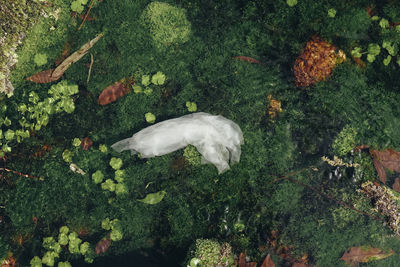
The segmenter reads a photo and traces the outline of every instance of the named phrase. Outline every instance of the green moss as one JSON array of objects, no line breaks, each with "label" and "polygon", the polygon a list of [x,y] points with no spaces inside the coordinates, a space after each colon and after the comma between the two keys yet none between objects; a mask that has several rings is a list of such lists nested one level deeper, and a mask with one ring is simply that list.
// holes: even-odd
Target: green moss
[{"label": "green moss", "polygon": [[149,4],[144,11],[142,15],[142,19],[144,24],[150,32],[155,43],[159,48],[168,46],[176,44],[182,44],[188,41],[190,37],[191,31],[191,26],[190,22],[186,19],[186,12],[184,9],[173,6],[167,3],[155,1]]}]

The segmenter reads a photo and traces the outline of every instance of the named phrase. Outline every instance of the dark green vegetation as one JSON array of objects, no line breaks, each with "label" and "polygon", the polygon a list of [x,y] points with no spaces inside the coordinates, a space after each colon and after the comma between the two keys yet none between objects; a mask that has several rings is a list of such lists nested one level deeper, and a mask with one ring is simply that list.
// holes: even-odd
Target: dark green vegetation
[{"label": "dark green vegetation", "polygon": [[[42,18],[29,32],[17,51],[19,61],[11,73],[11,80],[15,89],[12,98],[3,97],[0,103],[1,133],[22,128],[19,123],[23,115],[17,108],[22,104],[31,105],[29,93],[35,92],[41,101],[49,97],[48,90],[60,81],[49,84],[35,84],[24,79],[34,73],[54,67],[54,60],[60,56],[66,42],[70,43],[71,53],[103,31],[104,35],[90,51],[94,60],[89,83],[87,83],[89,54],[70,67],[61,79],[78,86],[80,92],[73,96],[74,112],[50,112],[47,125],[41,122],[41,130],[32,129],[28,139],[20,132],[21,143],[9,135],[0,140],[13,150],[3,147],[7,159],[0,162],[0,166],[39,178],[30,178],[6,171],[0,173],[0,260],[11,251],[22,266],[28,265],[34,256],[42,257],[50,249],[43,247],[43,237],[58,239],[60,226],[68,226],[71,232],[81,233],[82,242],[89,242],[94,264],[131,266],[132,258],[152,258],[153,266],[186,265],[188,249],[199,238],[213,238],[221,243],[228,242],[236,255],[245,250],[252,260],[260,262],[271,252],[274,261],[285,264],[268,241],[276,238],[281,247],[292,246],[291,252],[293,259],[308,254],[308,263],[320,266],[345,266],[345,262],[339,259],[348,248],[362,245],[394,250],[394,255],[380,261],[364,263],[365,266],[395,266],[400,260],[400,242],[391,230],[372,218],[358,213],[301,185],[280,177],[293,173],[291,177],[339,200],[356,205],[358,209],[372,214],[370,201],[357,191],[361,182],[375,179],[376,174],[369,155],[363,152],[352,157],[350,151],[355,146],[365,144],[377,149],[391,148],[400,151],[400,80],[397,51],[400,40],[398,29],[379,25],[382,17],[392,22],[400,22],[400,8],[395,1],[376,1],[374,11],[379,20],[371,20],[365,8],[375,3],[364,1],[327,1],[299,0],[297,5],[289,7],[286,1],[166,1],[172,8],[166,17],[162,12],[169,5],[149,6],[150,1],[115,0],[95,2],[90,14],[96,20],[86,21],[81,30],[76,30],[82,21],[78,15],[71,16],[71,0],[56,0],[38,3],[51,10],[59,10],[56,17]],[[145,119],[145,113],[152,112],[158,122],[188,114],[186,101],[195,102],[199,111],[222,115],[240,125],[245,139],[240,162],[219,176],[214,165],[190,165],[183,157],[183,150],[150,159],[142,159],[125,152],[119,154],[112,151],[110,145],[150,125]],[[307,89],[295,88],[291,67],[307,42],[314,35],[318,35],[346,52],[348,59],[334,70],[330,78]],[[112,104],[98,106],[97,97],[104,88],[123,78],[132,77],[140,84],[142,75],[154,74],[160,71],[166,75],[166,82],[148,94],[130,92]],[[355,46],[366,52],[370,43],[381,44],[389,41],[395,51],[390,53],[383,48],[372,63],[366,60],[366,68],[359,68],[350,57]],[[112,157],[122,158],[123,182],[127,189],[127,193],[110,189],[112,181],[103,187],[93,181],[92,174],[99,170],[117,185],[116,170],[109,163]],[[360,163],[362,174],[356,182],[351,179],[355,168],[341,168],[342,178],[328,177],[335,168],[322,161],[321,156],[335,156]],[[101,225],[106,218],[119,220],[117,234],[122,233],[122,238],[114,236],[108,249],[101,255],[94,254],[95,245],[111,231]],[[74,265],[84,264],[82,255],[62,248],[56,261],[69,261]],[[281,102],[283,111],[274,119],[269,118],[267,110],[269,93]],[[136,201],[161,190],[167,193],[156,206]],[[93,139],[93,146],[87,151],[73,144],[74,137]],[[69,159],[87,173],[83,175],[70,171],[66,149],[72,152]],[[262,65],[236,60],[234,56],[249,56],[261,61]],[[35,155],[45,144],[52,149]],[[328,15],[329,8],[337,10],[334,18]],[[101,152],[98,147],[104,143],[109,151]],[[389,64],[383,62],[391,53],[393,58]],[[83,15],[88,11],[90,0],[84,6]],[[42,65],[44,57],[38,55],[47,55],[47,62]],[[11,123],[4,123],[6,116]]]}]

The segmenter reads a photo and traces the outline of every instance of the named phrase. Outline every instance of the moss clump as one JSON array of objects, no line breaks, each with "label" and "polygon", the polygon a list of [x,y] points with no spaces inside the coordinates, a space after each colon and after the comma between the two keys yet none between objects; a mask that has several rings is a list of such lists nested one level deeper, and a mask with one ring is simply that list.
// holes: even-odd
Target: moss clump
[{"label": "moss clump", "polygon": [[353,148],[354,149],[358,142],[357,141],[357,131],[352,127],[348,125],[343,128],[343,129],[337,136],[333,142],[332,146],[334,150],[335,154],[340,155],[338,156],[343,156],[350,152]]},{"label": "moss clump", "polygon": [[184,150],[184,154],[183,154],[186,160],[193,166],[197,166],[201,165],[201,157],[199,153],[193,145],[188,145]]},{"label": "moss clump", "polygon": [[231,252],[231,247],[229,244],[225,243],[221,245],[216,241],[208,239],[197,239],[195,245],[195,250],[191,259],[188,266],[199,266],[203,267],[222,266],[227,266],[225,267],[233,266],[233,256]]},{"label": "moss clump", "polygon": [[143,23],[149,30],[157,47],[160,48],[174,44],[182,44],[188,41],[190,36],[191,30],[191,26],[190,22],[186,19],[186,10],[181,8],[175,7],[165,3],[155,1],[149,4],[142,14]]}]

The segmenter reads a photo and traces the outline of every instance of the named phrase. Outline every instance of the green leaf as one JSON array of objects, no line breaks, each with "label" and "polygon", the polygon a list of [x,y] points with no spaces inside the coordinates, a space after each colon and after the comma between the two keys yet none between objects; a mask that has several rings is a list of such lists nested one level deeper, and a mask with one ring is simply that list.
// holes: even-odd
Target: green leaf
[{"label": "green leaf", "polygon": [[113,180],[109,179],[106,180],[106,181],[101,184],[101,188],[104,190],[108,190],[112,192],[116,191],[115,190],[115,187],[116,185]]},{"label": "green leaf", "polygon": [[145,118],[148,123],[154,123],[156,119],[155,115],[149,112],[145,114]]},{"label": "green leaf", "polygon": [[328,10],[328,16],[332,18],[334,18],[336,14],[337,11],[334,9],[332,8]]},{"label": "green leaf", "polygon": [[153,193],[147,194],[145,198],[143,199],[137,200],[144,203],[153,205],[158,203],[163,199],[166,194],[166,192],[164,191],[160,191],[156,193]]},{"label": "green leaf", "polygon": [[115,173],[115,180],[120,183],[122,183],[124,179],[125,173],[125,171],[123,170],[116,170]]},{"label": "green leaf", "polygon": [[73,152],[72,152],[67,149],[62,153],[62,157],[64,161],[68,163],[72,162]]},{"label": "green leaf", "polygon": [[197,111],[197,107],[196,103],[187,101],[186,104],[186,106],[189,112],[193,112]]},{"label": "green leaf", "polygon": [[136,85],[132,87],[134,91],[134,93],[136,93],[137,94],[142,92],[143,91],[141,87],[137,85]]},{"label": "green leaf", "polygon": [[81,143],[81,140],[78,138],[74,138],[72,144],[74,145],[72,146],[79,147]]},{"label": "green leaf", "polygon": [[154,91],[150,88],[147,88],[143,91],[145,95],[152,95],[150,94]]},{"label": "green leaf", "polygon": [[388,55],[383,61],[384,65],[387,66],[390,62],[392,57],[390,56],[392,55]]},{"label": "green leaf", "polygon": [[99,146],[99,150],[103,153],[107,153],[108,151],[107,146],[104,144],[100,144]]},{"label": "green leaf", "polygon": [[117,183],[119,184],[116,184],[115,189],[115,193],[118,195],[126,194],[128,191],[125,185],[121,183]]},{"label": "green leaf", "polygon": [[370,54],[367,55],[367,60],[372,63],[375,59],[375,56]]},{"label": "green leaf", "polygon": [[147,86],[150,84],[150,76],[148,75],[143,75],[142,78],[142,82],[141,80],[142,85]]},{"label": "green leaf", "polygon": [[387,20],[383,18],[382,18],[379,23],[379,24],[381,28],[385,29],[389,27],[389,23],[388,20]]},{"label": "green leaf", "polygon": [[372,55],[372,56],[376,56],[380,54],[380,48],[379,44],[371,43],[370,43],[368,47],[368,53]]},{"label": "green leaf", "polygon": [[8,141],[12,141],[10,140],[14,139],[15,135],[15,132],[13,130],[9,129],[5,132],[5,133],[4,135],[6,140]]},{"label": "green leaf", "polygon": [[379,20],[379,16],[376,16],[376,15],[372,17],[371,20],[374,21]]},{"label": "green leaf", "polygon": [[298,1],[296,0],[286,0],[286,3],[291,7],[295,6],[296,4],[297,6]]},{"label": "green leaf", "polygon": [[156,85],[163,85],[166,79],[166,77],[163,73],[159,71],[160,72],[158,72],[152,76],[152,83]]},{"label": "green leaf", "polygon": [[84,255],[89,251],[90,244],[89,242],[85,242],[81,244],[80,247],[80,252],[83,256]]},{"label": "green leaf", "polygon": [[47,251],[42,258],[42,263],[47,265],[50,266],[54,266],[54,258],[59,256],[58,255],[58,254],[53,251]]},{"label": "green leaf", "polygon": [[104,219],[101,223],[101,228],[105,230],[110,230],[111,228],[111,222],[109,218]]},{"label": "green leaf", "polygon": [[113,229],[110,234],[110,239],[113,241],[117,241],[121,240],[123,236],[121,231],[116,229]]},{"label": "green leaf", "polygon": [[67,261],[63,262],[59,262],[58,264],[58,267],[72,267],[72,265]]},{"label": "green leaf", "polygon": [[12,124],[11,120],[7,117],[5,117],[3,122],[5,126],[10,126]]},{"label": "green leaf", "polygon": [[30,262],[30,266],[33,267],[42,267],[42,260],[37,256],[35,256]]},{"label": "green leaf", "polygon": [[112,157],[109,163],[111,167],[115,170],[117,170],[121,168],[123,163],[122,160],[122,159],[114,157]]},{"label": "green leaf", "polygon": [[58,239],[59,244],[62,245],[67,245],[69,240],[67,234],[65,233],[60,233]]},{"label": "green leaf", "polygon": [[95,183],[97,184],[103,182],[104,177],[103,173],[99,170],[96,171],[96,172],[92,174],[92,178]]}]

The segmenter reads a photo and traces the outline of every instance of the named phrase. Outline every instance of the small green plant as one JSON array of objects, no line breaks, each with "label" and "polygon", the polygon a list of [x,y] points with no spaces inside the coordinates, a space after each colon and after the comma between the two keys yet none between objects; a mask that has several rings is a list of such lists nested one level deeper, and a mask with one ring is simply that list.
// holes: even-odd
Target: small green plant
[{"label": "small green plant", "polygon": [[70,6],[72,11],[79,13],[82,13],[84,9],[84,6],[87,4],[88,0],[76,0],[72,1]]},{"label": "small green plant", "polygon": [[335,154],[340,156],[344,156],[356,147],[358,143],[357,131],[352,127],[348,125],[347,124],[337,136],[333,142],[332,148],[333,148]]},{"label": "small green plant", "polygon": [[108,217],[101,222],[101,225],[102,229],[107,230],[111,230],[110,235],[110,239],[113,241],[117,241],[121,240],[123,236],[122,229],[120,222],[118,219],[110,220]]},{"label": "small green plant", "polygon": [[334,9],[332,8],[328,10],[328,15],[330,18],[334,18],[336,14],[337,11]]},{"label": "small green plant", "polygon": [[151,76],[146,74],[147,75],[142,75],[141,82],[142,86],[144,86],[144,90],[140,85],[137,85],[137,84],[132,87],[134,91],[134,93],[138,94],[143,92],[147,95],[151,95],[155,87],[150,85],[160,86],[164,84],[166,80],[166,75],[159,71],[157,73]]},{"label": "small green plant", "polygon": [[208,239],[196,239],[194,251],[189,252],[191,255],[188,267],[198,267],[215,266],[234,267],[234,262],[233,255],[231,251],[231,247],[228,243],[220,244],[216,241]]},{"label": "small green plant", "polygon": [[298,1],[299,0],[286,0],[286,2],[288,5],[288,6],[292,7],[296,5],[297,5]]},{"label": "small green plant", "polygon": [[155,115],[149,112],[145,114],[145,118],[148,123],[154,123],[156,119]]},{"label": "small green plant", "polygon": [[196,103],[187,101],[186,104],[186,106],[189,112],[195,112],[197,111],[197,107]]},{"label": "small green plant", "polygon": [[183,155],[188,162],[193,166],[197,166],[201,165],[201,156],[199,152],[197,151],[196,147],[192,145],[188,145],[184,150],[184,154]]}]

